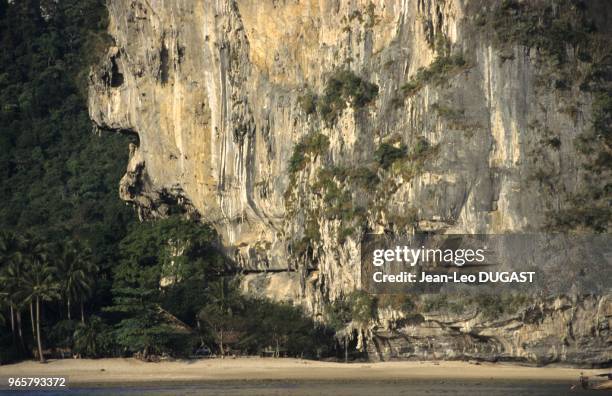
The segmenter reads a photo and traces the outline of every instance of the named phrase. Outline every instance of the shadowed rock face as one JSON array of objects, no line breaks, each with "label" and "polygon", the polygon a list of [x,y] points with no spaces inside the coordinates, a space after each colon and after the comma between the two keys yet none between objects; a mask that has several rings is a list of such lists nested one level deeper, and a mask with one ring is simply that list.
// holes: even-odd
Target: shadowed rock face
[{"label": "shadowed rock face", "polygon": [[[578,61],[581,45],[564,45],[561,61],[545,44],[529,45],[515,20],[545,12],[579,25],[579,16],[605,15],[610,6],[594,1],[586,11],[568,3],[548,10],[546,0],[531,3],[443,0],[325,1],[316,0],[109,1],[110,32],[115,41],[105,61],[91,72],[89,115],[99,127],[138,135],[137,142],[130,146],[130,162],[120,184],[121,198],[136,205],[141,218],[165,216],[171,203],[181,203],[191,214],[215,225],[236,265],[247,270],[294,271],[280,275],[297,293],[275,286],[272,272],[245,283],[247,290],[278,298],[296,295],[313,314],[321,313],[326,302],[341,297],[360,285],[359,244],[362,233],[429,231],[456,233],[498,233],[536,231],[562,223],[559,219],[575,214],[574,204],[594,182],[601,187],[611,180],[608,168],[596,174],[574,142],[592,130],[594,92],[584,88],[590,70],[608,46],[588,46],[590,61]],[[403,150],[399,158],[384,165],[382,145]],[[584,207],[602,209],[598,197],[591,198]]]}]

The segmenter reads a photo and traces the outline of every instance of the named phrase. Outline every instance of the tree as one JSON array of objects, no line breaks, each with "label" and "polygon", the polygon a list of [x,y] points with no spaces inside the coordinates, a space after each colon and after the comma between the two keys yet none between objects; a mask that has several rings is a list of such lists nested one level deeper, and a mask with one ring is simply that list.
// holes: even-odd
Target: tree
[{"label": "tree", "polygon": [[351,308],[348,302],[342,298],[333,302],[327,307],[326,314],[326,321],[328,324],[334,331],[338,339],[342,338],[343,342],[345,362],[348,362],[348,325],[351,321]]},{"label": "tree", "polygon": [[279,357],[282,351],[291,356],[302,356],[319,357],[332,349],[333,334],[330,329],[316,323],[305,315],[302,309],[286,302],[279,303],[264,299],[251,299],[243,297],[244,310],[237,313],[243,323],[240,345],[244,347],[251,353],[259,352],[262,346],[272,346],[275,350],[275,356]]},{"label": "tree", "polygon": [[2,311],[2,310],[7,303],[7,300],[6,300],[4,295],[0,292],[0,325],[4,325],[6,321],[4,314]]},{"label": "tree", "polygon": [[[32,233],[50,243],[57,243],[66,239],[77,239],[97,253],[90,260],[101,269],[95,285],[100,288],[95,303],[104,305],[110,302],[111,267],[117,262],[118,243],[125,236],[128,224],[135,221],[134,211],[119,199],[116,189],[117,182],[124,173],[128,157],[128,137],[120,134],[92,134],[92,123],[88,116],[86,98],[87,78],[91,65],[106,52],[106,48],[112,41],[106,32],[108,18],[104,0],[80,0],[44,1],[34,0],[12,1],[0,0],[0,126],[0,228],[23,234]],[[12,304],[7,310],[6,319],[12,323],[18,336],[18,313]],[[74,300],[72,304],[84,302]]]},{"label": "tree", "polygon": [[[26,273],[34,270],[33,269],[34,263],[38,261],[43,262],[47,262],[49,257],[48,245],[38,238],[30,235],[24,239],[23,255],[26,265]],[[19,294],[23,300],[24,304],[28,304],[29,306],[32,337],[36,337],[36,327],[35,310],[34,299],[27,300],[23,295],[23,291],[20,290]]]},{"label": "tree", "polygon": [[26,241],[16,234],[8,232],[3,232],[0,236],[0,259],[2,263],[0,270],[0,283],[1,293],[6,297],[10,312],[11,330],[14,339],[19,337],[19,344],[25,351],[25,346],[23,338],[21,311],[23,307],[23,302],[19,295],[23,283],[26,270],[26,261],[24,257],[24,253]]},{"label": "tree", "polygon": [[25,301],[33,302],[35,307],[36,336],[39,359],[41,363],[45,361],[42,348],[42,341],[40,321],[40,316],[41,304],[46,301],[51,301],[60,298],[60,285],[56,278],[56,269],[50,265],[46,253],[40,252],[33,256],[30,265],[30,269],[25,277],[23,293]]},{"label": "tree", "polygon": [[154,291],[143,288],[123,288],[115,291],[114,306],[107,308],[107,311],[123,314],[123,318],[115,327],[116,342],[126,350],[141,356],[145,361],[152,355],[158,355],[163,353],[178,354],[188,354],[192,347],[192,339],[183,329],[178,328],[165,317],[158,303]]},{"label": "tree", "polygon": [[91,295],[94,279],[93,277],[98,269],[96,265],[91,262],[90,251],[77,243],[72,241],[68,241],[62,245],[58,256],[57,265],[59,278],[61,281],[61,294],[67,305],[67,317],[71,320],[71,304],[76,301],[80,302],[81,322],[84,323],[84,314],[83,303],[87,297]]},{"label": "tree", "polygon": [[[174,313],[178,311],[187,315],[191,321],[195,322],[195,314],[201,306],[209,282],[218,277],[224,267],[224,261],[214,244],[217,238],[216,233],[208,226],[181,218],[176,215],[166,219],[131,226],[128,235],[120,242],[120,261],[114,269],[113,294],[113,305],[105,310],[120,314],[121,319],[116,328],[117,343],[123,346],[128,351],[140,353],[145,359],[151,354],[167,352],[189,353],[192,336],[184,334],[186,330],[183,325],[176,326],[183,318],[176,318]],[[202,291],[196,293],[189,289]],[[163,307],[170,307],[170,312]]]},{"label": "tree", "polygon": [[329,326],[335,330],[337,339],[342,337],[344,346],[345,363],[348,361],[348,341],[353,337],[355,327],[361,332],[376,316],[376,300],[366,292],[361,290],[355,290],[343,298],[335,301],[329,306],[326,315]]},{"label": "tree", "polygon": [[350,294],[348,299],[351,307],[351,319],[361,327],[365,326],[376,317],[376,300],[368,293],[362,290],[356,290]]},{"label": "tree", "polygon": [[[9,301],[8,294],[1,286],[0,289],[0,325],[4,325],[6,323],[6,319],[4,313],[4,309],[9,306]],[[3,283],[2,278],[0,274],[0,287]]]},{"label": "tree", "polygon": [[238,318],[236,314],[243,306],[241,297],[236,287],[225,278],[222,278],[211,284],[207,294],[209,298],[208,302],[200,312],[199,319],[206,323],[213,331],[219,346],[219,350],[222,357],[225,357],[225,347],[224,343],[227,333],[238,328]]},{"label": "tree", "polygon": [[120,243],[120,260],[114,271],[113,290],[118,290],[128,287],[142,288],[150,291],[161,306],[171,312],[184,322],[195,325],[197,314],[206,302],[208,284],[218,279],[225,269],[225,260],[216,247],[217,236],[214,230],[206,225],[174,216],[167,219],[153,221],[132,226],[128,234]]},{"label": "tree", "polygon": [[94,315],[89,319],[87,323],[81,323],[77,328],[74,334],[74,348],[77,353],[83,356],[96,358],[101,356],[109,351],[112,347],[109,337],[111,329],[100,317]]},{"label": "tree", "polygon": [[218,237],[215,231],[210,226],[176,216],[172,216],[168,218],[134,225],[130,229],[128,235],[120,242],[120,262],[116,269],[115,274],[118,283],[129,284],[137,284],[144,287],[159,288],[161,282],[166,286],[177,284],[194,276],[198,276],[204,281],[212,275],[218,276],[224,269],[224,260],[216,247]]}]

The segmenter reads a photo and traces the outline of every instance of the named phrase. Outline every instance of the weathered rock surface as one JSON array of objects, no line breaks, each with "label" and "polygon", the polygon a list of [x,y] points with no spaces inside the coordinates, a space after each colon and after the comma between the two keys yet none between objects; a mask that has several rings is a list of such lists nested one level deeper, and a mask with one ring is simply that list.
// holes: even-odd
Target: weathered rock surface
[{"label": "weathered rock surface", "polygon": [[562,362],[574,362],[585,366],[606,364],[612,357],[610,342],[612,335],[609,319],[612,314],[612,305],[609,298],[586,297],[573,300],[561,298],[530,306],[516,314],[485,321],[476,311],[462,315],[435,313],[411,316],[394,321],[392,325],[376,333],[368,346],[370,355],[384,360],[403,359],[437,360],[442,359],[469,359],[493,361],[516,361],[543,364]]},{"label": "weathered rock surface", "polygon": [[[359,243],[362,233],[430,231],[454,233],[499,233],[535,231],[562,225],[589,229],[594,223],[581,221],[594,216],[599,232],[609,224],[609,205],[601,203],[602,194],[585,197],[592,185],[609,186],[610,170],[583,166],[589,159],[575,148],[575,140],[592,132],[594,93],[585,88],[591,71],[609,45],[561,45],[562,61],[544,45],[522,46],[520,24],[506,22],[517,15],[529,15],[530,7],[579,25],[579,15],[593,19],[606,38],[605,17],[610,8],[605,1],[593,1],[585,11],[571,0],[546,9],[547,2],[504,2],[449,0],[240,0],[200,1],[110,0],[110,34],[116,40],[105,61],[91,73],[89,113],[99,127],[138,135],[137,142],[130,146],[130,161],[120,185],[121,198],[136,205],[142,218],[167,215],[169,205],[178,202],[195,215],[215,225],[236,265],[248,271],[292,269],[291,275],[275,272],[251,276],[244,289],[280,298],[298,299],[314,314],[321,313],[327,301],[339,298],[360,286]],[[610,333],[602,331],[589,337],[586,330],[564,340],[568,325],[585,329],[599,320],[610,328],[610,299],[593,302],[598,308],[569,305],[543,314],[540,323],[526,324],[517,319],[495,328],[483,323],[476,334],[453,329],[464,327],[464,318],[446,318],[434,326],[409,326],[389,337],[382,328],[375,343],[382,356],[433,357],[433,349],[421,347],[430,334],[443,357],[494,356],[546,359],[552,354],[560,361],[585,362],[582,344],[592,345],[593,360],[610,361]],[[341,70],[351,70],[354,77],[378,86],[375,98],[358,103],[354,96],[339,95],[347,105],[321,111],[331,79]],[[408,154],[385,169],[375,155],[383,143],[406,148]],[[305,150],[298,143],[320,133],[325,141]],[[286,277],[295,290],[276,290]],[[513,29],[503,43],[498,33],[509,26]],[[576,319],[569,316],[596,312],[598,316]],[[589,57],[579,61],[579,53],[589,50]]]}]

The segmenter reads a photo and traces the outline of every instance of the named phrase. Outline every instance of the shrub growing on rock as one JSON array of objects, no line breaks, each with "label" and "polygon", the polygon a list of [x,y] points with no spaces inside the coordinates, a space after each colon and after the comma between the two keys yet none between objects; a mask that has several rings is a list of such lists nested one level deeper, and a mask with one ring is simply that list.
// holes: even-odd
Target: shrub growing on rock
[{"label": "shrub growing on rock", "polygon": [[301,170],[305,167],[308,156],[316,157],[318,155],[322,154],[329,146],[329,139],[324,135],[320,133],[314,133],[307,136],[294,147],[293,153],[290,159],[289,168],[289,172],[293,174]]},{"label": "shrub growing on rock", "polygon": [[406,145],[400,145],[400,147],[395,147],[394,145],[387,143],[382,143],[377,149],[374,154],[375,159],[384,169],[388,169],[394,162],[400,159],[405,157],[407,154],[407,149]]},{"label": "shrub growing on rock", "polygon": [[327,125],[333,125],[341,113],[346,107],[347,101],[356,109],[362,108],[371,102],[376,98],[379,89],[377,85],[364,80],[349,70],[341,70],[336,72],[328,79],[324,93],[318,102],[318,109],[320,115]]}]

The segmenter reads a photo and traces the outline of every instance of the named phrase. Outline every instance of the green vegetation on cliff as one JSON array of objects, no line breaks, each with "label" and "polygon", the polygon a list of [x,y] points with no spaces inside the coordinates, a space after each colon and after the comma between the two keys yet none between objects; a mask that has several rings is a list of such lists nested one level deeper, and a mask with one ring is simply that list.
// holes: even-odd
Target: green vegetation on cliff
[{"label": "green vegetation on cliff", "polygon": [[[493,42],[503,59],[511,59],[506,54],[513,45],[521,45],[531,49],[540,55],[536,60],[540,66],[541,82],[557,90],[558,95],[567,95],[566,99],[570,104],[567,112],[576,122],[583,97],[591,102],[592,112],[588,127],[574,139],[575,146],[582,155],[582,188],[566,197],[558,209],[551,210],[548,228],[555,231],[567,231],[579,229],[606,232],[612,219],[609,196],[612,188],[608,182],[612,168],[612,156],[610,152],[612,141],[612,54],[609,44],[609,35],[602,26],[595,24],[597,4],[592,7],[584,1],[564,0],[555,2],[554,6],[546,2],[520,2],[516,0],[506,0],[488,15],[481,15],[476,23],[492,34]],[[556,137],[545,137],[544,141],[551,150],[559,150],[562,142]],[[540,181],[550,179],[547,171],[540,171],[536,178]]]},{"label": "green vegetation on cliff", "polygon": [[586,8],[582,1],[562,0],[557,2],[554,7],[543,2],[520,2],[516,0],[504,0],[501,5],[487,16],[481,15],[477,18],[477,24],[481,26],[490,26],[493,33],[493,41],[496,46],[501,48],[514,44],[518,44],[528,47],[535,48],[554,59],[561,64],[568,59],[567,48],[572,47],[582,49],[588,42],[590,34],[596,30],[595,26],[586,16],[584,12]]},{"label": "green vegetation on cliff", "polygon": [[329,145],[329,139],[324,135],[320,133],[314,133],[306,136],[299,142],[295,146],[289,162],[289,172],[293,174],[303,169],[309,160],[314,160],[318,156],[325,153]]},{"label": "green vegetation on cliff", "polygon": [[299,98],[299,102],[304,112],[308,115],[314,114],[316,110],[327,127],[329,127],[335,124],[342,111],[346,108],[348,103],[356,110],[360,109],[374,101],[378,94],[379,88],[376,84],[370,82],[363,79],[350,70],[342,69],[334,72],[327,80],[323,94],[319,97],[309,90]]},{"label": "green vegetation on cliff", "polygon": [[378,93],[378,86],[363,79],[348,70],[339,70],[328,79],[324,93],[318,103],[318,110],[323,120],[329,125],[334,124],[340,114],[345,109],[347,101],[356,109],[361,108],[373,101],[376,97]]},{"label": "green vegetation on cliff", "polygon": [[419,68],[413,78],[400,87],[404,97],[414,96],[420,89],[429,84],[440,85],[447,81],[452,75],[466,67],[466,62],[461,54],[457,54],[453,55],[438,55],[433,62],[426,67]]},{"label": "green vegetation on cliff", "polygon": [[405,157],[407,154],[407,145],[401,145],[398,147],[388,143],[382,143],[377,149],[374,154],[375,159],[384,169],[388,169],[394,162],[400,159]]}]

